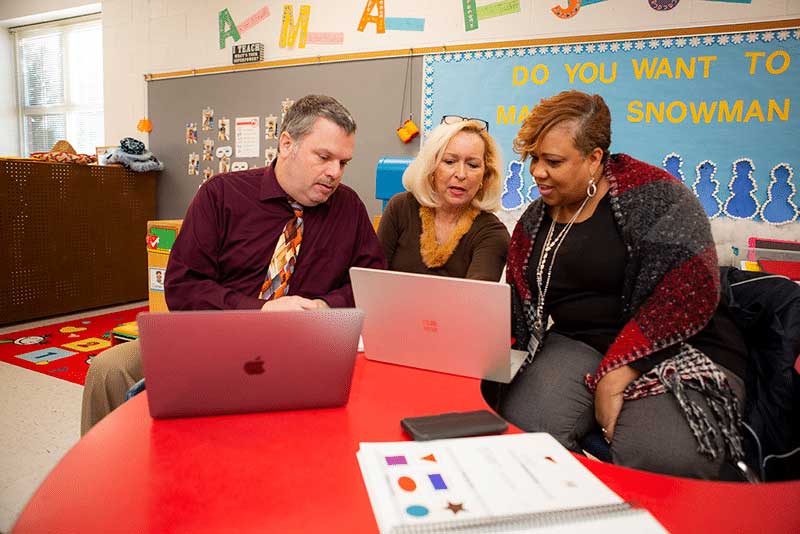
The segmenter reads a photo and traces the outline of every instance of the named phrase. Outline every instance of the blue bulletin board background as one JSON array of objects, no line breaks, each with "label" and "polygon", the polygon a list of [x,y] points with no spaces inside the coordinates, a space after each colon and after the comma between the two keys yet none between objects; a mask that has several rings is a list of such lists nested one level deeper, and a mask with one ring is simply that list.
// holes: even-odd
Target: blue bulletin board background
[{"label": "blue bulletin board background", "polygon": [[569,89],[601,94],[612,112],[612,152],[624,152],[670,171],[695,191],[709,216],[748,219],[779,225],[799,220],[795,170],[800,164],[800,29],[689,35],[643,39],[614,40],[468,52],[453,52],[424,56],[423,128],[427,134],[445,113],[482,118],[490,122],[490,131],[502,148],[506,169],[503,209],[516,210],[539,196],[526,164],[521,165],[512,149],[513,139],[526,113],[541,99]]}]

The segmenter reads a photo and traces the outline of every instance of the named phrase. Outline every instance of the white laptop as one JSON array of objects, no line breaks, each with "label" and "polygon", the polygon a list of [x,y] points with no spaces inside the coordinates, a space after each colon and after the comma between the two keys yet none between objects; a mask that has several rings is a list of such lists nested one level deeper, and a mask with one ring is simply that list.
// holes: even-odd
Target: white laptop
[{"label": "white laptop", "polygon": [[370,359],[506,383],[511,382],[528,353],[511,349],[510,286],[500,283],[352,267],[350,274],[356,305],[366,313],[362,334],[366,358]]},{"label": "white laptop", "polygon": [[142,313],[137,317],[150,414],[156,418],[210,415],[342,406],[348,399],[359,337],[365,312],[357,309],[332,309],[309,311],[209,311],[154,313]]}]

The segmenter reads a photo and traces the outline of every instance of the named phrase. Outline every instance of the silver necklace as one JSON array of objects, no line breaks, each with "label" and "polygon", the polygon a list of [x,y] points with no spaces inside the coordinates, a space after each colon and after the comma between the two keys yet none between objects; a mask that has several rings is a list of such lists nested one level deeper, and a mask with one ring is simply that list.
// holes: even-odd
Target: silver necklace
[{"label": "silver necklace", "polygon": [[[550,285],[555,258],[561,245],[564,241],[567,234],[591,197],[587,196],[577,211],[555,238],[553,236],[556,223],[555,217],[552,218],[550,227],[544,241],[537,266],[536,273],[537,290],[536,317],[534,323],[534,334],[539,342],[544,334],[544,328],[543,319],[546,293]],[[544,278],[545,267],[551,250],[553,251],[546,278]]]}]

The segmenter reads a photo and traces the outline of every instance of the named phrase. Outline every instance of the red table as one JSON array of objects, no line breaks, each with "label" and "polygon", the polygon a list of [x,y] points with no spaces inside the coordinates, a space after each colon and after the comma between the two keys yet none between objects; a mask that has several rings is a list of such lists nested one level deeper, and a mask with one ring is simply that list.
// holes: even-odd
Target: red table
[{"label": "red table", "polygon": [[[406,439],[398,423],[402,417],[485,408],[477,380],[368,361],[358,356],[350,402],[343,408],[155,421],[149,417],[146,394],[140,394],[107,417],[73,447],[34,494],[12,531],[16,533],[156,533],[179,532],[201,533],[242,532],[377,532],[377,528],[355,456],[360,441],[394,441]],[[646,473],[582,458],[582,462],[623,498],[641,503],[672,533],[800,532],[800,482],[755,485],[696,481]]]}]

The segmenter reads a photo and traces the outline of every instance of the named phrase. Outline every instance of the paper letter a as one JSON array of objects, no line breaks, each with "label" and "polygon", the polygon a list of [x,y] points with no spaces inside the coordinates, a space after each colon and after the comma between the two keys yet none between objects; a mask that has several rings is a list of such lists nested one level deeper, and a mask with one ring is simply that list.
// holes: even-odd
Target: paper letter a
[{"label": "paper letter a", "polygon": [[[368,0],[357,28],[358,31],[363,32],[368,23],[376,23],[376,33],[381,34],[385,33],[385,17],[384,0]],[[378,14],[374,16],[370,14],[377,4]]]},{"label": "paper letter a", "polygon": [[[240,35],[236,26],[227,8],[219,12],[219,45],[220,49],[224,49],[226,45],[226,41],[228,37],[232,37],[235,43],[240,40]],[[225,30],[226,24],[230,28]]]}]

